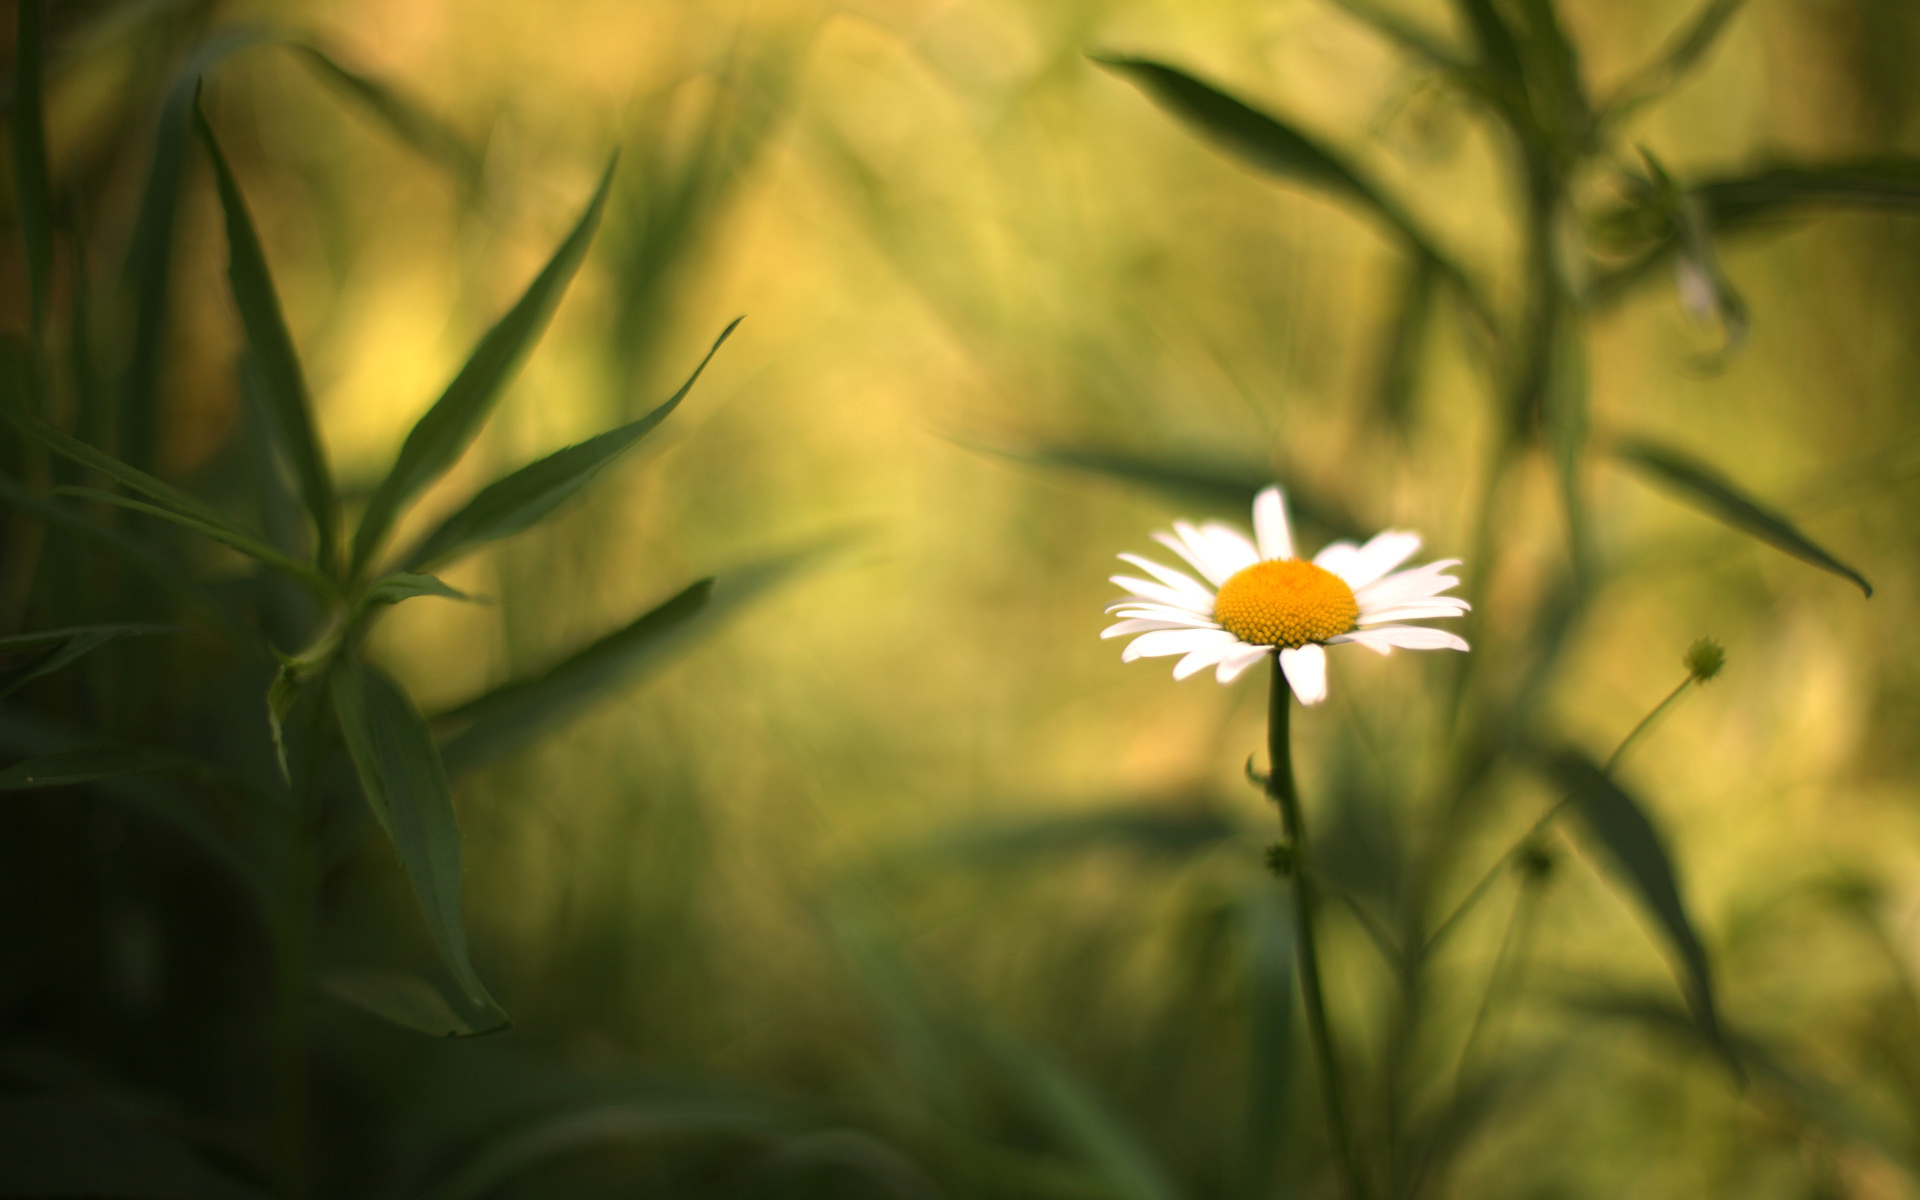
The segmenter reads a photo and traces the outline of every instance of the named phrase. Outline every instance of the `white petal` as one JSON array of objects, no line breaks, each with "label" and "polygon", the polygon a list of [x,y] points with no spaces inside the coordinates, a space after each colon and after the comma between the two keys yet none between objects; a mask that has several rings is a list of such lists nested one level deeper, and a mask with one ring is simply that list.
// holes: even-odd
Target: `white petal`
[{"label": "white petal", "polygon": [[1161,657],[1187,653],[1208,645],[1231,643],[1236,640],[1233,635],[1223,630],[1207,629],[1176,629],[1148,632],[1139,636],[1123,651],[1122,662],[1130,662],[1143,657]]},{"label": "white petal", "polygon": [[1283,494],[1278,486],[1262,489],[1254,501],[1253,517],[1258,549],[1261,558],[1267,560],[1294,558],[1293,546]]},{"label": "white petal", "polygon": [[1220,660],[1216,673],[1216,680],[1222,684],[1229,684],[1248,668],[1266,658],[1271,652],[1271,648],[1262,646],[1245,646],[1236,650]]},{"label": "white petal", "polygon": [[1447,631],[1422,626],[1384,625],[1344,635],[1346,639],[1371,645],[1375,644],[1415,650],[1453,649],[1465,651],[1470,648],[1465,640]]},{"label": "white petal", "polygon": [[1173,677],[1177,680],[1184,680],[1200,670],[1215,664],[1228,655],[1236,652],[1241,645],[1236,638],[1221,643],[1203,646],[1189,652],[1174,668]]},{"label": "white petal", "polygon": [[1213,594],[1211,590],[1182,572],[1168,568],[1139,556],[1123,552],[1119,558],[1149,573],[1160,583],[1186,594],[1192,599],[1210,608]]},{"label": "white petal", "polygon": [[1288,648],[1280,651],[1280,664],[1293,691],[1303,705],[1317,704],[1326,698],[1327,690],[1325,652],[1320,645],[1310,644],[1297,648]]},{"label": "white petal", "polygon": [[[1195,608],[1195,600],[1193,596],[1178,589],[1149,581],[1122,575],[1110,576],[1110,582],[1127,589],[1133,594],[1151,601],[1191,611]],[[1208,597],[1203,610],[1211,611],[1211,597]]]},{"label": "white petal", "polygon": [[1108,627],[1101,632],[1100,637],[1105,639],[1137,633],[1168,629],[1193,628],[1194,626],[1174,621],[1156,618],[1128,618]]},{"label": "white petal", "polygon": [[1156,532],[1151,535],[1153,539],[1177,554],[1204,578],[1218,586],[1224,579],[1214,579],[1206,556],[1197,551],[1182,538],[1174,535],[1162,532]]},{"label": "white petal", "polygon": [[1312,560],[1315,564],[1343,578],[1359,548],[1352,541],[1342,540],[1327,544]]},{"label": "white petal", "polygon": [[1230,543],[1223,547],[1213,536],[1212,530],[1225,527],[1213,525],[1203,530],[1184,522],[1175,522],[1174,529],[1179,538],[1187,547],[1189,559],[1206,579],[1217,587],[1225,582],[1252,560],[1257,560],[1257,554],[1248,543],[1249,561],[1239,561]]},{"label": "white petal", "polygon": [[1146,618],[1164,620],[1187,627],[1204,628],[1220,628],[1217,624],[1208,618],[1184,609],[1132,599],[1106,607],[1106,611],[1122,618]]},{"label": "white petal", "polygon": [[1370,631],[1358,630],[1351,633],[1326,639],[1328,645],[1350,643],[1360,645],[1382,656],[1390,656],[1393,647],[1390,643],[1369,637]]},{"label": "white petal", "polygon": [[1421,544],[1420,536],[1407,532],[1387,531],[1376,535],[1341,564],[1340,568],[1328,567],[1356,591],[1378,580],[1413,554]]},{"label": "white petal", "polygon": [[1230,526],[1216,522],[1210,522],[1200,528],[1198,532],[1210,541],[1215,562],[1229,568],[1228,577],[1260,561],[1261,557],[1259,549],[1242,533]]},{"label": "white petal", "polygon": [[1380,607],[1430,597],[1458,585],[1458,579],[1444,574],[1446,569],[1459,563],[1457,558],[1437,561],[1389,575],[1365,587],[1355,589],[1356,600],[1364,607]]},{"label": "white petal", "polygon": [[1364,626],[1392,622],[1423,619],[1460,617],[1469,606],[1464,602],[1450,597],[1442,597],[1393,606],[1382,609],[1363,610],[1357,619],[1357,624]]}]

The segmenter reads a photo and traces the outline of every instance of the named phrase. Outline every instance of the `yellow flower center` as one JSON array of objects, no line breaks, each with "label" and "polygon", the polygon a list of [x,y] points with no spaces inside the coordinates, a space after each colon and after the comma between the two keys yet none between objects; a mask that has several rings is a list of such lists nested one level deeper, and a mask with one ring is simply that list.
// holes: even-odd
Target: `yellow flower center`
[{"label": "yellow flower center", "polygon": [[1221,585],[1214,602],[1214,620],[1249,645],[1295,647],[1324,641],[1353,630],[1360,610],[1351,588],[1334,573],[1303,559],[1261,561],[1238,572]]}]

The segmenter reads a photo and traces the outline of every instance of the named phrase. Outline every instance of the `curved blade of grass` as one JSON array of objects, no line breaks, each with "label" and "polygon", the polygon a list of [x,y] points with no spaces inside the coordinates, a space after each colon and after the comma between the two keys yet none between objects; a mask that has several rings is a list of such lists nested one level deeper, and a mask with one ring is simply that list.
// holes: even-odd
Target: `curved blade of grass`
[{"label": "curved blade of grass", "polygon": [[1455,77],[1466,75],[1473,68],[1431,35],[1400,16],[1367,0],[1332,0],[1335,6],[1344,10],[1431,66]]},{"label": "curved blade of grass", "polygon": [[13,153],[15,209],[24,245],[29,280],[31,329],[37,343],[47,314],[53,261],[52,189],[46,145],[43,88],[44,69],[43,0],[18,0],[14,76],[10,117]]},{"label": "curved blade of grass", "polygon": [[1758,502],[1712,467],[1671,448],[1642,439],[1626,439],[1615,444],[1615,455],[1646,473],[1652,480],[1679,494],[1681,498],[1724,523],[1805,562],[1853,582],[1870,598],[1874,590],[1866,578],[1802,534],[1787,518]]},{"label": "curved blade of grass", "polygon": [[315,527],[315,559],[325,573],[336,570],[338,503],[298,355],[285,322],[263,249],[241,191],[196,96],[193,114],[196,127],[213,165],[229,248],[229,281],[261,385],[259,390],[277,445],[292,466],[302,498]]},{"label": "curved blade of grass", "polygon": [[722,333],[682,386],[665,402],[637,420],[551,454],[487,486],[425,538],[406,558],[410,570],[423,570],[467,550],[519,532],[542,519],[594,478],[598,472],[663,421],[680,403],[741,319],[737,317]]},{"label": "curved blade of grass", "polygon": [[119,637],[181,632],[180,627],[160,624],[124,623],[54,629],[0,638],[0,656],[38,649],[49,649],[47,653],[0,686],[0,699],[32,680],[54,673],[107,642]]},{"label": "curved blade of grass", "polygon": [[470,964],[462,910],[462,862],[460,836],[445,770],[424,719],[399,685],[369,663],[351,662],[335,669],[330,680],[331,699],[369,805],[396,848],[440,953],[460,986],[472,1015],[466,1022],[476,1031],[498,1029],[509,1022]]},{"label": "curved blade of grass", "polygon": [[319,979],[321,989],[331,997],[407,1029],[435,1037],[459,1037],[480,1036],[505,1027],[477,1028],[461,1015],[434,984],[410,972],[392,969],[356,968],[325,972]]},{"label": "curved blade of grass", "polygon": [[1603,106],[1601,121],[1607,124],[1617,124],[1648,103],[1663,96],[1682,81],[1700,62],[1744,4],[1746,0],[1710,0],[1655,59],[1625,82]]},{"label": "curved blade of grass", "polygon": [[1701,1033],[1739,1069],[1718,1018],[1710,963],[1679,892],[1676,873],[1662,838],[1640,803],[1582,752],[1565,747],[1546,758],[1547,771],[1569,792],[1569,799],[1658,924],[1680,963],[1684,993]]},{"label": "curved blade of grass", "polygon": [[1278,482],[1285,488],[1289,509],[1296,519],[1335,537],[1363,539],[1369,535],[1343,505],[1293,481],[1278,479],[1272,467],[1248,462],[1225,462],[1209,458],[1148,455],[1100,448],[1044,446],[1028,449],[992,449],[988,452],[1022,461],[1098,474],[1153,487],[1172,496],[1229,513],[1243,521],[1259,491]]},{"label": "curved blade of grass", "polygon": [[87,783],[101,780],[174,771],[191,772],[199,769],[199,764],[183,755],[158,749],[134,747],[103,747],[94,749],[67,751],[37,757],[0,770],[0,791],[19,791]]},{"label": "curved blade of grass", "polygon": [[376,78],[344,66],[323,47],[311,41],[293,41],[288,47],[324,80],[358,102],[382,122],[399,139],[420,154],[449,168],[469,192],[479,189],[483,174],[482,153],[445,121]]},{"label": "curved blade of grass", "polygon": [[539,336],[561,295],[582,261],[606,202],[616,161],[610,161],[592,197],[574,227],[513,307],[488,331],[444,393],[410,431],[390,472],[375,489],[355,534],[349,575],[358,579],[405,504],[453,464],[475,436],[521,356]]},{"label": "curved blade of grass", "polygon": [[220,522],[210,521],[196,515],[180,512],[102,490],[82,487],[56,488],[56,494],[94,500],[150,515],[185,528],[228,546],[309,586],[318,595],[325,597],[331,593],[331,583],[313,567],[278,550],[261,539]]},{"label": "curved blade of grass", "polygon": [[451,587],[433,575],[397,571],[372,584],[359,606],[363,609],[378,605],[392,605],[414,597],[431,596],[471,602],[474,597]]},{"label": "curved blade of grass", "polygon": [[167,94],[158,119],[152,161],[126,263],[126,272],[136,311],[133,344],[120,388],[117,449],[127,461],[142,466],[150,464],[157,430],[156,397],[171,305],[169,295],[174,237],[193,106],[201,77],[228,54],[271,41],[267,34],[252,30],[228,31],[209,40],[180,70]]},{"label": "curved blade of grass", "polygon": [[449,771],[459,773],[518,746],[644,672],[658,667],[749,603],[794,575],[838,544],[833,540],[696,582],[634,620],[539,673],[509,683],[434,718],[435,724],[456,731],[442,746]]},{"label": "curved blade of grass", "polygon": [[1534,67],[1531,84],[1542,93],[1533,104],[1555,136],[1584,137],[1591,108],[1582,79],[1579,52],[1560,22],[1555,0],[1519,0],[1518,8],[1525,15],[1525,26],[1520,39],[1523,62]]}]

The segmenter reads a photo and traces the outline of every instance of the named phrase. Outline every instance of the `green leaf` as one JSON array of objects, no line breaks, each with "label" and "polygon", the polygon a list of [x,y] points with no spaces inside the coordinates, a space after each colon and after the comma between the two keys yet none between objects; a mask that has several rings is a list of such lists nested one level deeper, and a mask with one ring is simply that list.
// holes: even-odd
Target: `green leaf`
[{"label": "green leaf", "polygon": [[349,751],[370,806],[397,850],[437,946],[463,992],[474,1017],[466,1022],[477,1030],[499,1029],[509,1021],[471,967],[463,921],[460,836],[446,774],[426,723],[402,688],[371,664],[354,661],[335,668],[330,680],[331,697]]},{"label": "green leaf", "polygon": [[1137,803],[1041,817],[1002,821],[970,822],[937,834],[907,852],[917,862],[988,867],[1055,862],[1059,857],[1112,849],[1132,850],[1144,855],[1178,860],[1200,853],[1236,836],[1240,828],[1212,807],[1196,807],[1190,798],[1181,797],[1173,804],[1144,805]]},{"label": "green leaf", "polygon": [[1471,69],[1468,64],[1434,37],[1398,15],[1367,0],[1332,0],[1335,5],[1364,22],[1376,31],[1433,67],[1456,77],[1464,77]]},{"label": "green leaf", "polygon": [[1294,979],[1295,945],[1291,917],[1283,890],[1270,885],[1251,888],[1240,902],[1240,917],[1245,945],[1248,992],[1248,1085],[1238,1194],[1242,1200],[1264,1200],[1274,1194],[1273,1183],[1286,1121],[1288,1103],[1298,1066],[1294,1036]]},{"label": "green leaf", "polygon": [[1244,460],[1237,462],[1209,458],[1150,455],[1101,448],[1044,446],[1031,448],[988,450],[1012,459],[1097,474],[1151,487],[1176,498],[1227,513],[1244,523],[1250,519],[1251,506],[1259,491],[1278,482],[1285,488],[1289,509],[1296,519],[1336,538],[1364,539],[1368,534],[1345,506],[1277,473],[1272,467]]},{"label": "green leaf", "polygon": [[1869,598],[1874,591],[1865,577],[1807,538],[1782,515],[1761,504],[1712,467],[1681,452],[1644,439],[1630,438],[1616,442],[1614,453],[1681,498],[1724,523],[1801,560],[1854,582]]},{"label": "green leaf", "polygon": [[122,380],[117,447],[122,457],[136,465],[150,465],[157,433],[156,397],[172,307],[170,294],[175,228],[194,102],[201,77],[229,53],[271,42],[267,34],[251,30],[228,31],[210,39],[178,72],[160,108],[152,161],[125,265],[135,310],[133,344]]},{"label": "green leaf", "polygon": [[1566,138],[1571,151],[1587,133],[1591,112],[1581,76],[1580,54],[1560,22],[1555,0],[1520,0],[1519,7],[1526,19],[1522,40],[1523,63],[1533,67],[1532,85],[1542,93],[1536,103],[1542,123],[1556,135]]},{"label": "green leaf", "polygon": [[664,403],[637,420],[555,453],[490,484],[425,538],[405,559],[413,570],[421,570],[479,545],[517,533],[538,522],[590,481],[605,466],[663,421],[682,401],[719,348],[738,325],[740,317],[729,324],[682,386]]},{"label": "green leaf", "polygon": [[1727,1046],[1717,1013],[1710,963],[1679,893],[1678,879],[1663,840],[1642,806],[1594,762],[1578,750],[1567,748],[1549,754],[1545,762],[1548,771],[1569,793],[1572,804],[1584,818],[1585,825],[1600,842],[1659,925],[1680,963],[1683,986],[1691,1011],[1703,1034],[1716,1046]]},{"label": "green leaf", "polygon": [[487,332],[447,389],[409,433],[389,474],[378,485],[355,533],[350,574],[358,578],[385,538],[403,506],[454,463],[475,436],[524,351],[536,340],[582,260],[604,208],[617,159],[610,161],[592,197],[574,227],[513,307]]},{"label": "green leaf", "polygon": [[197,99],[193,110],[196,126],[213,166],[228,239],[230,284],[261,386],[260,391],[278,447],[291,465],[316,533],[315,559],[324,572],[335,570],[338,503],[297,352],[287,329],[263,249],[238,184]]},{"label": "green leaf", "polygon": [[1709,0],[1658,56],[1621,86],[1603,107],[1602,122],[1617,124],[1648,103],[1666,94],[1689,74],[1717,41],[1723,31],[1744,5],[1746,0]]},{"label": "green leaf", "polygon": [[135,623],[122,623],[57,629],[0,637],[0,657],[35,650],[47,650],[45,654],[27,665],[23,671],[0,686],[0,697],[4,697],[29,681],[54,673],[114,638],[181,632],[178,626]]},{"label": "green leaf", "polygon": [[400,140],[425,157],[449,167],[468,191],[479,188],[483,174],[483,159],[479,150],[444,121],[374,77],[347,68],[317,43],[300,41],[289,44],[291,49],[326,81],[360,103],[392,131]]},{"label": "green leaf", "polygon": [[13,153],[15,210],[26,252],[31,328],[37,341],[47,315],[53,262],[52,189],[45,137],[45,120],[43,100],[44,48],[42,21],[44,0],[18,0],[15,64],[10,115]]},{"label": "green leaf", "polygon": [[147,514],[180,526],[223,544],[282,572],[312,589],[316,595],[324,597],[331,594],[331,583],[313,567],[278,550],[259,538],[239,530],[218,519],[209,520],[198,515],[180,512],[97,489],[82,487],[62,487],[54,490],[59,495],[90,499]]},{"label": "green leaf", "polygon": [[630,684],[642,673],[658,667],[752,601],[782,583],[838,544],[834,539],[694,583],[660,605],[539,673],[513,681],[434,718],[435,724],[453,731],[442,747],[449,770],[457,774],[512,749],[591,704],[616,687]]},{"label": "green leaf", "polygon": [[20,791],[93,782],[100,780],[175,771],[198,771],[199,764],[183,755],[157,749],[133,747],[104,747],[95,749],[68,751],[41,756],[0,770],[0,791]]},{"label": "green leaf", "polygon": [[410,972],[391,969],[355,968],[329,971],[320,977],[320,986],[329,996],[401,1026],[434,1037],[464,1037],[485,1035],[505,1027],[477,1028],[461,1015],[433,984]]},{"label": "green leaf", "polygon": [[1406,265],[1401,294],[1386,339],[1375,395],[1376,411],[1389,427],[1403,431],[1409,429],[1413,397],[1417,389],[1422,358],[1432,317],[1438,272],[1434,261],[1424,256],[1417,256]]},{"label": "green leaf", "polygon": [[433,575],[404,572],[396,572],[381,579],[371,586],[361,604],[362,609],[376,605],[392,605],[413,597],[432,596],[470,602],[474,597],[451,587]]},{"label": "green leaf", "polygon": [[1470,32],[1481,65],[1491,74],[1506,82],[1516,93],[1525,76],[1525,64],[1519,42],[1492,0],[1455,0],[1454,6],[1464,20]]}]

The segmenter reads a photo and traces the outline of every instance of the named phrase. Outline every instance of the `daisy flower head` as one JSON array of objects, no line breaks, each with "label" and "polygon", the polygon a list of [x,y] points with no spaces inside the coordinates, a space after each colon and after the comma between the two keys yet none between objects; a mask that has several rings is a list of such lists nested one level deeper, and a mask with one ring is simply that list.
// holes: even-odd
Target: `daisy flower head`
[{"label": "daisy flower head", "polygon": [[1302,704],[1314,705],[1327,697],[1325,646],[1355,643],[1387,656],[1394,649],[1469,649],[1464,639],[1444,630],[1401,622],[1460,615],[1470,607],[1464,599],[1440,594],[1458,585],[1458,579],[1445,573],[1457,558],[1396,571],[1422,544],[1418,534],[1384,531],[1362,545],[1336,540],[1309,560],[1296,558],[1283,494],[1277,486],[1262,490],[1253,504],[1254,541],[1226,524],[1175,522],[1173,532],[1152,535],[1202,578],[1126,552],[1118,556],[1151,578],[1116,575],[1111,580],[1131,593],[1107,609],[1121,619],[1101,633],[1103,638],[1136,635],[1121,660],[1180,655],[1173,677],[1182,680],[1211,665],[1220,684],[1230,683],[1249,667],[1274,652],[1292,690]]}]

